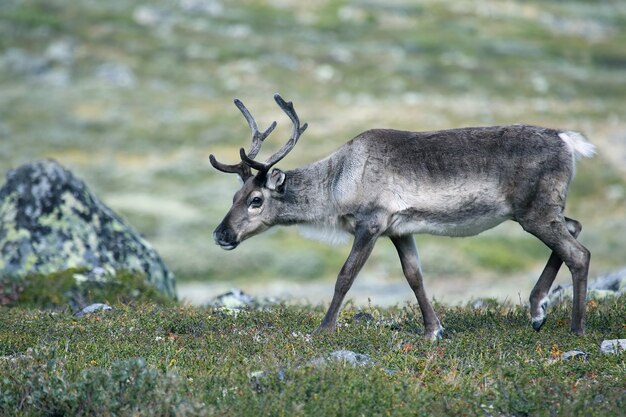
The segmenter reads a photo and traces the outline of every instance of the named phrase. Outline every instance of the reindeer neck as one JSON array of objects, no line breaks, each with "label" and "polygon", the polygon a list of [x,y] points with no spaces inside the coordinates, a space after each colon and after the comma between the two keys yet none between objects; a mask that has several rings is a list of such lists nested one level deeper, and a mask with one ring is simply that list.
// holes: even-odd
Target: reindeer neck
[{"label": "reindeer neck", "polygon": [[281,200],[282,204],[280,218],[280,224],[300,224],[324,222],[326,218],[333,213],[331,187],[334,176],[331,163],[327,158],[309,165],[286,172],[286,184],[285,193]]}]

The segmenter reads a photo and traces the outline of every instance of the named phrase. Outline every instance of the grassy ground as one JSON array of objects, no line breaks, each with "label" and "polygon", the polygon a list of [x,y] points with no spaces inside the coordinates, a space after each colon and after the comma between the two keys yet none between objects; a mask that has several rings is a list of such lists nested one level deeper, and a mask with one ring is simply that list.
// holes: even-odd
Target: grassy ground
[{"label": "grassy ground", "polygon": [[[531,123],[583,131],[600,147],[597,159],[580,163],[567,213],[585,224],[581,239],[593,251],[592,275],[620,266],[624,247],[626,186],[624,180],[626,113],[626,9],[623,1],[444,1],[264,1],[244,0],[152,1],[143,4],[129,1],[9,0],[0,3],[0,172],[35,158],[54,157],[85,179],[95,192],[151,240],[180,279],[225,280],[247,279],[254,270],[256,280],[329,278],[335,275],[348,251],[305,241],[289,229],[254,239],[228,255],[214,246],[209,236],[227,209],[238,181],[210,169],[206,157],[213,152],[226,162],[236,160],[238,149],[249,141],[247,127],[232,103],[232,97],[241,97],[263,126],[278,118],[279,127],[261,156],[279,147],[289,131],[288,121],[270,99],[275,91],[294,101],[302,119],[310,124],[305,137],[281,167],[290,168],[325,155],[361,131],[374,127],[427,130],[473,125]],[[477,280],[536,270],[548,255],[542,245],[513,226],[470,240],[419,237],[426,274],[436,279],[470,276]],[[366,270],[386,277],[397,260],[392,250],[377,248]]]},{"label": "grassy ground", "polygon": [[[601,340],[625,337],[626,297],[588,303],[587,335],[578,338],[569,334],[569,307],[555,306],[540,334],[531,329],[527,311],[519,306],[488,301],[480,307],[454,307],[436,306],[447,332],[443,340],[433,343],[420,339],[421,319],[416,307],[366,308],[376,321],[363,322],[352,319],[359,310],[349,305],[342,313],[337,333],[311,336],[323,315],[322,307],[300,306],[281,306],[232,314],[211,308],[163,307],[148,304],[116,305],[115,310],[78,319],[65,311],[52,312],[20,308],[0,308],[0,415],[15,415],[294,415],[555,416],[617,416],[626,408],[626,366],[624,354],[608,355],[599,352]],[[315,366],[311,361],[342,348],[369,355],[375,364],[355,367],[338,361]],[[588,359],[561,360],[561,352],[576,349],[588,352]]]}]

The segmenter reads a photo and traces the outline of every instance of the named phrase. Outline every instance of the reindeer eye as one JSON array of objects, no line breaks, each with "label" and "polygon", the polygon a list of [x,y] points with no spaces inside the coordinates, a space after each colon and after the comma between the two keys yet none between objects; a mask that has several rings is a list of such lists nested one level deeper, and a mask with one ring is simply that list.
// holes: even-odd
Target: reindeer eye
[{"label": "reindeer eye", "polygon": [[257,196],[257,197],[252,198],[252,199],[249,204],[249,207],[254,208],[258,208],[262,205],[263,201],[263,199],[262,198]]}]

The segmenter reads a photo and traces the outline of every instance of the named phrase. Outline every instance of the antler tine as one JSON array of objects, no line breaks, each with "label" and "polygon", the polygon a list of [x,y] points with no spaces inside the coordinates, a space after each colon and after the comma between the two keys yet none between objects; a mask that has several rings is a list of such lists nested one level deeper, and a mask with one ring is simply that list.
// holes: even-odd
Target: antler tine
[{"label": "antler tine", "polygon": [[244,148],[240,148],[240,157],[243,162],[242,161],[242,165],[244,163],[249,167],[256,170],[266,172],[268,171],[270,167],[266,166],[264,163],[257,161],[254,160],[247,155]]},{"label": "antler tine", "polygon": [[244,180],[252,175],[251,171],[249,166],[242,162],[235,164],[231,165],[222,163],[216,160],[216,159],[212,153],[209,157],[209,161],[214,168],[222,172],[229,173],[236,173]]},{"label": "antler tine", "polygon": [[[306,123],[300,127],[300,122],[292,102],[286,102],[280,95],[275,94],[274,98],[278,105],[287,115],[291,119],[293,126],[291,135],[288,141],[273,155],[263,163],[254,160],[255,153],[249,152],[248,155],[242,147],[240,150],[240,156],[243,162],[249,167],[257,170],[261,172],[268,172],[270,168],[286,156],[296,144],[299,138],[308,126]],[[242,112],[248,121],[253,131],[257,131],[255,121],[240,101],[236,100],[235,104]],[[264,140],[275,127],[276,123],[274,122],[267,131],[261,134],[262,138],[258,140],[259,146],[261,141]]]},{"label": "antler tine", "polygon": [[299,138],[309,125],[306,123],[300,127],[300,122],[292,102],[286,102],[279,94],[275,94],[274,98],[279,107],[284,111],[291,120],[293,125],[290,138],[284,146],[277,152],[268,159],[265,163],[268,169],[286,156],[296,144]]},{"label": "antler tine", "polygon": [[256,157],[261,147],[263,139],[264,140],[270,135],[277,125],[276,120],[263,132],[259,132],[257,124],[254,118],[249,111],[245,106],[239,99],[235,99],[234,103],[243,115],[249,125],[250,129],[252,133],[252,142],[248,156],[250,158]]},{"label": "antler tine", "polygon": [[[251,167],[258,166],[252,160],[259,152],[263,141],[270,135],[277,125],[275,121],[263,132],[259,131],[256,121],[244,104],[239,99],[235,99],[234,103],[243,115],[247,122],[252,133],[252,142],[248,153],[245,159],[242,156],[242,161],[237,164],[230,165],[221,163],[212,155],[209,156],[210,163],[213,167],[222,172],[229,173],[236,173],[245,181],[248,177],[252,176]],[[246,154],[242,148],[240,154]]]}]

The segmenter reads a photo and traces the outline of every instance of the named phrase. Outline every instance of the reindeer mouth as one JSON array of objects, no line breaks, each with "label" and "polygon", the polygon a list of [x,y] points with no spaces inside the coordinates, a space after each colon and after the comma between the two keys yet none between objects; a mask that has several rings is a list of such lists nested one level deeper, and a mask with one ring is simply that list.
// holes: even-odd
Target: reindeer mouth
[{"label": "reindeer mouth", "polygon": [[235,249],[238,245],[238,243],[229,243],[217,242],[218,245],[223,249],[229,251]]},{"label": "reindeer mouth", "polygon": [[231,250],[235,249],[239,244],[239,242],[230,242],[219,239],[215,239],[215,243],[221,247],[222,249],[230,251]]}]

